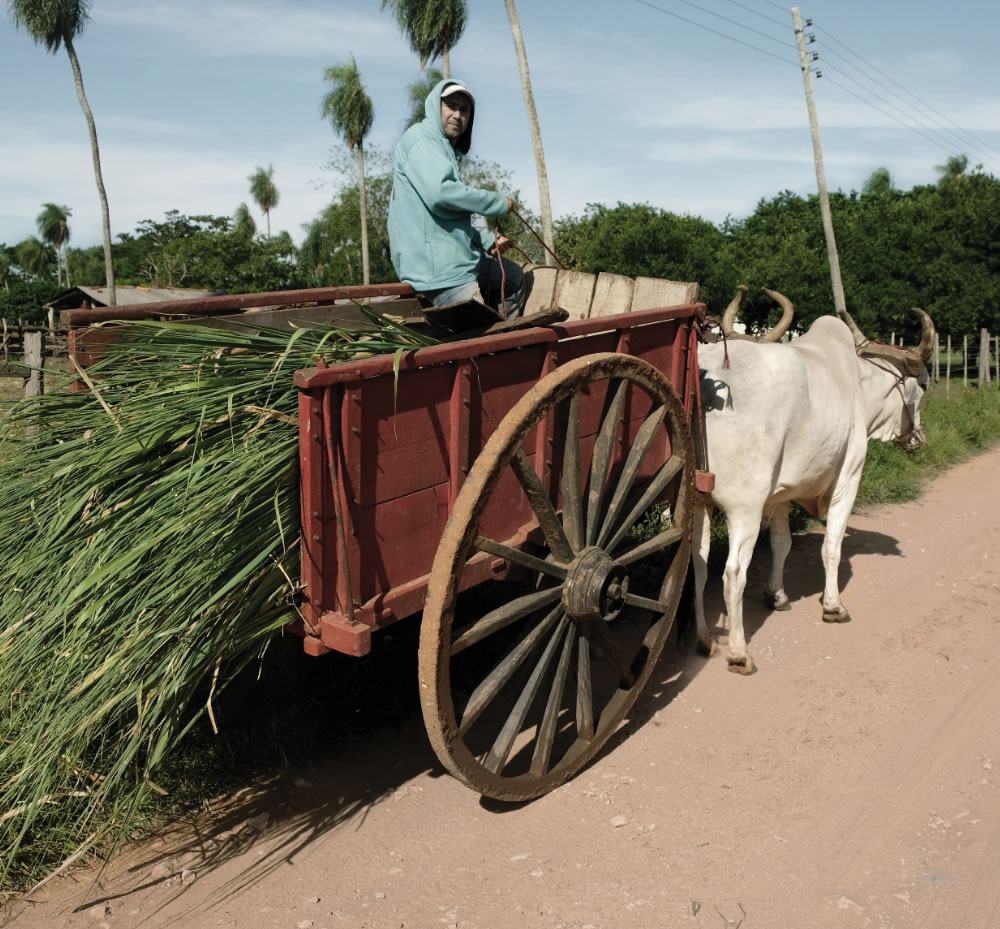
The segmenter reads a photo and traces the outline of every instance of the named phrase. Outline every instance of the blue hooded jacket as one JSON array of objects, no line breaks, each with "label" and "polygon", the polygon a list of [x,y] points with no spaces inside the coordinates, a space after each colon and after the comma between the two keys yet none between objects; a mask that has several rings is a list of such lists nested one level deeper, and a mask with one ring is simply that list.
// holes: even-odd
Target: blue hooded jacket
[{"label": "blue hooded jacket", "polygon": [[499,217],[509,210],[507,197],[501,193],[467,186],[459,177],[456,149],[465,155],[469,149],[475,113],[473,108],[466,130],[453,147],[444,130],[441,118],[441,92],[448,84],[465,82],[447,79],[436,84],[425,100],[425,118],[405,132],[395,148],[393,190],[388,215],[388,228],[392,262],[400,280],[409,283],[419,292],[450,288],[476,279],[481,253],[494,245],[493,233],[481,234],[471,223],[471,213]]}]

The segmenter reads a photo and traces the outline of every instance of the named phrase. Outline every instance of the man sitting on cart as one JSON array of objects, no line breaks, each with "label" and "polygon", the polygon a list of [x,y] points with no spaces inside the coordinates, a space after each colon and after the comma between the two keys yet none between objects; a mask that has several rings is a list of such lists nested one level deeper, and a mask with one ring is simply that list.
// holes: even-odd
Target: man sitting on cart
[{"label": "man sitting on cart", "polygon": [[500,256],[511,243],[505,236],[477,229],[472,222],[472,213],[494,218],[505,214],[513,207],[511,198],[498,192],[470,187],[460,179],[458,161],[470,148],[475,109],[474,97],[463,83],[447,79],[438,83],[425,99],[425,118],[405,131],[395,150],[393,190],[388,216],[391,257],[398,276],[437,306],[470,301],[484,303],[508,318],[521,315],[526,297],[525,275],[519,264]]}]

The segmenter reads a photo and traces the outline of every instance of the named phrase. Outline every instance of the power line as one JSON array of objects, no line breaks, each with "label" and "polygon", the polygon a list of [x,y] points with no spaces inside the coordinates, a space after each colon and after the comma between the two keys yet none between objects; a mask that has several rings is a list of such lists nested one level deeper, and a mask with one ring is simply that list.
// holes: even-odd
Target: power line
[{"label": "power line", "polygon": [[798,64],[786,58],[781,57],[771,52],[719,31],[656,5],[646,0],[635,0],[635,2],[645,6],[721,37],[788,64],[793,64],[798,68]]},{"label": "power line", "polygon": [[819,27],[814,27],[828,38],[843,48],[869,68],[878,73],[915,100],[926,109],[939,116],[964,135],[995,154],[1000,155],[1000,151],[996,149],[974,136],[948,117],[935,109],[894,79],[869,62],[826,30]]},{"label": "power line", "polygon": [[699,5],[691,0],[677,0],[701,12],[748,31],[789,48],[793,46],[786,40],[779,39],[737,21],[731,19]]},{"label": "power line", "polygon": [[939,147],[949,155],[953,154],[952,150],[944,145],[938,140],[931,136],[926,135],[918,129],[908,125],[887,111],[867,100],[855,92],[830,78],[822,78],[827,82],[839,88],[862,102],[892,119],[903,127],[915,132],[933,144]]},{"label": "power line", "polygon": [[787,28],[787,23],[778,20],[772,17],[766,15],[751,7],[736,0],[729,0],[727,1],[746,10],[770,22],[777,24],[783,28]]},{"label": "power line", "polygon": [[[914,115],[912,108],[908,110],[892,102],[863,84],[845,71],[827,61],[824,64],[823,69],[827,71],[831,70],[842,75],[862,89],[865,93],[870,94],[908,119],[912,120],[932,134],[941,135],[941,130],[935,129],[922,121],[918,115]],[[946,137],[943,141],[954,146],[954,140]],[[992,162],[992,156],[986,155],[986,160]],[[958,140],[964,146],[968,145]],[[912,125],[906,128],[913,129]]]}]

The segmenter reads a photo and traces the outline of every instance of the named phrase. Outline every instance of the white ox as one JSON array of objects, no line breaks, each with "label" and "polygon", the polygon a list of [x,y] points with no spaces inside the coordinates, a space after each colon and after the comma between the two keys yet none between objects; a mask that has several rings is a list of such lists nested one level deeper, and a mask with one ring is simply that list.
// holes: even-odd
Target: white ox
[{"label": "white ox", "polygon": [[[842,540],[855,499],[870,438],[895,442],[910,451],[925,443],[918,409],[928,377],[924,365],[933,344],[934,328],[929,316],[915,307],[924,329],[919,347],[912,352],[868,342],[849,316],[846,322],[830,315],[817,319],[806,334],[788,344],[764,344],[732,337],[699,347],[708,469],[715,474],[715,488],[706,507],[696,506],[693,555],[698,643],[701,651],[713,654],[716,647],[705,621],[703,592],[707,573],[711,504],[721,507],[728,521],[729,550],[724,577],[724,598],[729,620],[728,668],[748,675],[755,670],[744,636],[742,605],[749,563],[761,526],[770,526],[772,565],[764,599],[776,610],[791,608],[783,586],[784,561],[790,549],[789,502],[796,501],[810,513],[827,521],[822,553],[826,583],[822,598],[823,620],[843,623],[851,619],[840,598],[838,579]],[[766,339],[772,340],[790,325],[791,304],[779,294],[767,291],[785,310],[784,319]],[[741,298],[739,294],[727,311],[723,329],[729,331]]]}]

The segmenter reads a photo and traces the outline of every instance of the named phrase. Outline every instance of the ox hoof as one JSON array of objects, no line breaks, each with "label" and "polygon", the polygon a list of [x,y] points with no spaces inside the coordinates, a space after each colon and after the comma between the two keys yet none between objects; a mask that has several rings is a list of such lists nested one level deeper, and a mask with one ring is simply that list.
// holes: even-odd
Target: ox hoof
[{"label": "ox hoof", "polygon": [[829,623],[847,623],[851,621],[850,613],[842,607],[839,611],[832,611],[824,610],[823,615],[823,621]]},{"label": "ox hoof", "polygon": [[752,658],[749,654],[742,659],[737,659],[729,658],[727,665],[729,671],[735,673],[747,676],[752,675],[757,669]]},{"label": "ox hoof", "polygon": [[697,653],[708,658],[714,657],[718,652],[718,645],[714,639],[710,639],[707,644],[699,640],[696,646]]},{"label": "ox hoof", "polygon": [[777,611],[786,611],[791,609],[791,605],[787,596],[783,592],[780,594],[765,592],[764,597],[765,604],[770,608]]}]

